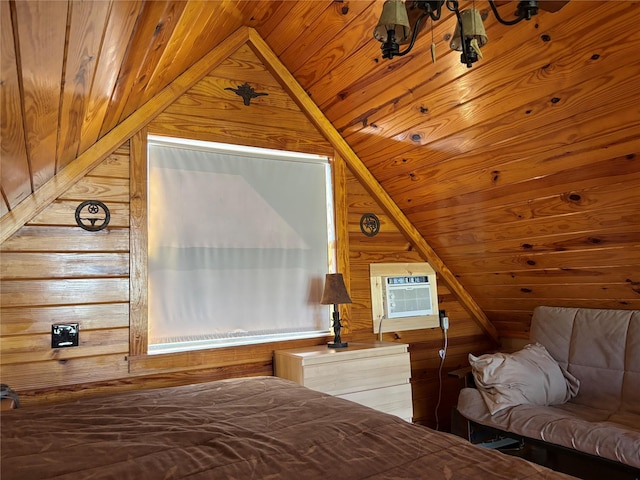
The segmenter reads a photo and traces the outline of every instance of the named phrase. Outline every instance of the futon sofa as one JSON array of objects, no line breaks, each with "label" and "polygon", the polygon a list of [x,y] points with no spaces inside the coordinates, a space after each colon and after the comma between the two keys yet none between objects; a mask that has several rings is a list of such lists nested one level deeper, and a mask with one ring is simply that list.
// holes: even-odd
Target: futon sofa
[{"label": "futon sofa", "polygon": [[[467,419],[479,424],[523,437],[557,445],[640,469],[640,310],[620,310],[548,307],[541,306],[534,310],[530,333],[530,345],[513,354],[469,355],[473,375],[478,388],[462,388],[456,409]],[[557,391],[553,396],[544,391],[553,389]],[[521,365],[525,370],[517,372]]]}]

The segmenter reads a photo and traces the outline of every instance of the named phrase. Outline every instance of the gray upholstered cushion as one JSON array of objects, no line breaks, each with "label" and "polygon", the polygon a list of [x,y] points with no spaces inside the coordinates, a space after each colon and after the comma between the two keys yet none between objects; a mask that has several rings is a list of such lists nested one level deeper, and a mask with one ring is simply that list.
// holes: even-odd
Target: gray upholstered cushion
[{"label": "gray upholstered cushion", "polygon": [[542,343],[557,363],[580,380],[580,391],[576,397],[561,405],[547,406],[524,404],[502,409],[492,415],[480,392],[474,389],[463,389],[458,400],[458,409],[465,417],[482,424],[567,447],[640,468],[640,311],[550,307],[537,307],[534,311],[531,328],[530,341]]}]

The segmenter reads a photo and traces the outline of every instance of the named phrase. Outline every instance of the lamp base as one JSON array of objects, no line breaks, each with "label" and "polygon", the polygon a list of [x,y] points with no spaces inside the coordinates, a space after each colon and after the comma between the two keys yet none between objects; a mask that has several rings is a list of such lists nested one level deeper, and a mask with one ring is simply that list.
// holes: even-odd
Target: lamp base
[{"label": "lamp base", "polygon": [[331,342],[333,343],[328,343],[328,347],[331,348],[344,348],[348,346],[348,343],[346,342],[341,342],[337,343],[335,342]]}]

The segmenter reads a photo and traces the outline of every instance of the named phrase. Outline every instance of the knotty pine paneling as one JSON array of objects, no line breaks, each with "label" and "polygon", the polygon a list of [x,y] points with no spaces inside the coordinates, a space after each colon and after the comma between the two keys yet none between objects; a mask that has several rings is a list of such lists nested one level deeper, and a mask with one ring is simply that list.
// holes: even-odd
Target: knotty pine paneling
[{"label": "knotty pine paneling", "polygon": [[[248,47],[244,45],[163,112],[149,126],[149,133],[153,134],[189,138],[200,140],[327,155],[333,155],[333,150],[289,96]],[[245,105],[243,99],[231,90],[245,83],[249,84],[256,92],[268,94],[250,100],[250,106]]]},{"label": "knotty pine paneling", "polygon": [[[21,207],[33,203],[30,195],[77,153],[84,152],[107,134],[126,130],[128,137],[144,124],[144,115],[155,115],[152,105],[170,83],[243,26],[254,27],[340,133],[447,267],[485,310],[490,320],[501,323],[501,336],[520,335],[528,330],[532,301],[525,304],[517,301],[533,285],[549,285],[534,301],[583,305],[580,286],[599,297],[615,293],[622,309],[637,301],[637,251],[640,220],[633,210],[637,205],[640,101],[639,77],[640,1],[571,1],[552,14],[544,6],[532,21],[512,26],[500,25],[489,11],[484,23],[490,42],[483,48],[484,58],[468,70],[447,46],[454,25],[451,11],[443,10],[443,18],[420,36],[409,55],[385,61],[371,33],[383,5],[377,1],[306,2],[229,0],[222,2],[159,0],[152,2],[13,1],[1,0],[2,164],[0,171],[0,215],[16,226],[30,220]],[[333,154],[303,119],[294,104],[247,48],[240,48],[191,92],[158,118],[157,133],[260,146]],[[21,231],[19,243],[35,253],[39,243],[45,251],[65,236],[63,219],[79,195],[106,194],[102,179],[77,184],[52,212]],[[359,239],[361,263],[391,256],[399,261],[412,255],[391,246],[404,241],[383,226],[384,254]],[[228,88],[246,81],[255,82],[256,90],[268,93],[246,109]],[[110,183],[110,201],[121,204],[122,184]],[[120,252],[125,238],[99,237]],[[116,215],[114,226],[128,232],[124,215]],[[513,2],[503,2],[502,13],[509,18]],[[436,44],[437,61],[430,62],[431,40]],[[45,187],[38,207],[52,200]],[[42,227],[50,240],[36,239]],[[499,286],[514,285],[513,296]],[[13,240],[5,248],[20,249]],[[81,248],[76,240],[70,251]]]},{"label": "knotty pine paneling", "polygon": [[130,0],[123,1],[111,2],[108,17],[106,22],[94,76],[90,90],[85,101],[85,114],[82,122],[78,153],[82,153],[94,143],[99,137],[102,124],[110,99],[110,95],[114,88],[119,74],[119,69],[113,67],[121,64],[127,51],[128,43],[122,40],[130,37],[135,25],[142,3]]},{"label": "knotty pine paneling", "polygon": [[[450,319],[450,328],[448,332],[449,350],[442,371],[442,398],[436,421],[436,408],[440,387],[439,373],[440,359],[438,352],[443,346],[444,336],[440,328],[384,333],[383,340],[408,343],[411,360],[414,421],[432,427],[448,430],[450,426],[451,408],[456,403],[459,386],[458,381],[447,377],[448,371],[468,365],[467,353],[484,353],[494,346],[441,281],[438,285],[439,308],[445,310]],[[346,339],[353,341],[374,341],[379,337],[373,333],[371,306],[369,264],[374,263],[424,262],[404,237],[352,174],[348,173],[346,182],[348,219],[350,295],[353,302],[350,306]],[[375,213],[381,220],[380,234],[368,238],[360,231],[359,222],[363,213]]]},{"label": "knotty pine paneling", "polygon": [[2,159],[2,167],[0,171],[0,184],[3,190],[2,214],[32,193],[31,180],[27,157],[23,121],[23,113],[20,95],[20,89],[16,59],[16,51],[11,20],[11,9],[8,1],[1,1],[0,6],[0,72],[2,80],[2,87],[0,91],[0,105],[2,120],[0,124],[0,151]]},{"label": "knotty pine paneling", "polygon": [[123,63],[129,67],[120,70],[103,122],[100,136],[104,135],[135,110],[134,104],[141,99],[140,93],[144,90],[160,58],[187,2],[163,1],[157,2],[146,2],[142,5],[132,33]]},{"label": "knotty pine paneling", "polygon": [[[420,36],[411,54],[389,61],[380,59],[379,43],[370,37],[382,5],[376,1],[323,2],[241,1],[210,2],[162,0],[154,2],[63,2],[52,10],[50,2],[2,2],[2,100],[3,116],[0,214],[5,215],[56,171],[56,152],[83,152],[161,90],[243,24],[256,28],[431,246],[494,323],[502,336],[524,338],[528,333],[532,308],[540,304],[630,308],[638,303],[638,249],[640,218],[637,213],[640,94],[638,53],[640,2],[569,2],[557,13],[540,12],[533,21],[505,28],[489,16],[484,24],[490,39],[482,60],[468,70],[447,47],[453,24],[450,12],[432,28],[439,59],[430,63],[430,38]],[[2,335],[46,335],[46,316],[86,319],[95,315],[105,316],[105,329],[121,328],[122,306],[127,304],[125,263],[130,241],[141,242],[140,209],[129,226],[127,188],[129,154],[119,150],[1,245],[13,264],[18,254],[40,276],[48,262],[59,260],[46,279],[11,266],[5,269],[8,290],[45,306],[3,305]],[[150,128],[151,133],[327,154],[334,153],[250,50],[242,47],[157,118]],[[374,262],[421,261],[403,236],[350,176],[345,230],[349,237],[349,270],[354,304],[345,309],[353,338],[370,339],[368,264]],[[396,340],[410,343],[414,360],[414,412],[433,426],[440,330],[402,332]],[[234,352],[217,352],[202,359],[208,367],[173,358],[166,364],[137,364],[154,372],[157,383],[199,377],[199,367],[215,376],[258,372],[270,368],[266,352],[258,354],[259,361],[231,367]],[[437,292],[452,319],[452,348],[461,349],[447,358],[445,369],[466,361],[464,352],[489,346],[445,285]],[[89,195],[104,198],[115,215],[109,230],[82,236],[69,217],[79,200]],[[115,388],[133,388],[135,375],[124,372],[121,358],[111,357],[98,380]],[[380,214],[383,231],[372,240],[359,233],[359,216],[368,210]],[[29,284],[49,289],[65,301],[78,294],[78,304],[51,304],[20,288]],[[117,290],[107,304],[85,303],[92,281]],[[245,82],[270,95],[254,99],[249,108],[230,90]],[[87,359],[71,358],[80,379],[90,369]],[[456,389],[445,379],[445,400]],[[47,375],[35,369],[23,378]],[[63,297],[67,281],[75,293]],[[115,309],[90,313],[99,305]],[[80,272],[83,259],[90,259],[87,270]]]},{"label": "knotty pine paneling", "polygon": [[[0,266],[0,372],[4,383],[8,383],[19,392],[66,388],[71,385],[112,380],[127,377],[129,344],[129,251],[128,206],[129,147],[127,142],[49,206],[28,225],[21,228],[0,247],[2,262]],[[75,208],[86,199],[102,200],[112,212],[112,221],[107,228],[98,232],[85,231],[75,224]],[[80,345],[74,348],[51,349],[51,325],[55,323],[79,323]]]},{"label": "knotty pine paneling", "polygon": [[57,147],[57,170],[63,168],[77,156],[79,148],[81,129],[89,101],[89,96],[99,57],[99,53],[106,21],[108,17],[110,2],[102,1],[76,3],[72,5],[65,50],[66,64],[64,86],[65,95],[62,96]]},{"label": "knotty pine paneling", "polygon": [[15,18],[17,22],[14,29],[19,39],[19,55],[22,79],[24,118],[28,160],[31,170],[33,188],[37,189],[55,174],[55,163],[51,161],[55,156],[57,140],[60,99],[62,88],[62,79],[68,4],[44,1],[11,3],[15,8]]}]

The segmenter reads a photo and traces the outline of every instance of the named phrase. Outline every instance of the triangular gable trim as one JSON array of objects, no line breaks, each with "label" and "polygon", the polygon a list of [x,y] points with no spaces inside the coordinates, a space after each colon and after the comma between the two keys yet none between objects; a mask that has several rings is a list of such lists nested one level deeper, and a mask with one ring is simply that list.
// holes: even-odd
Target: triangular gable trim
[{"label": "triangular gable trim", "polygon": [[430,263],[467,311],[489,337],[499,344],[498,334],[496,329],[470,295],[387,193],[351,148],[265,42],[253,28],[241,27],[165,88],[90,147],[44,185],[0,219],[0,243],[2,243],[102,161],[124,142],[141,129],[230,55],[243,45],[248,44],[264,65],[278,81],[314,125],[344,160],[352,172],[393,221],[418,252]]},{"label": "triangular gable trim", "polygon": [[461,284],[402,211],[378,182],[361,160],[283,64],[261,37],[254,29],[249,28],[249,45],[266,67],[281,84],[310,120],[325,137],[344,160],[351,171],[383,209],[414,247],[430,264],[438,273],[470,315],[490,338],[499,344],[499,339],[497,330],[471,296]]}]

